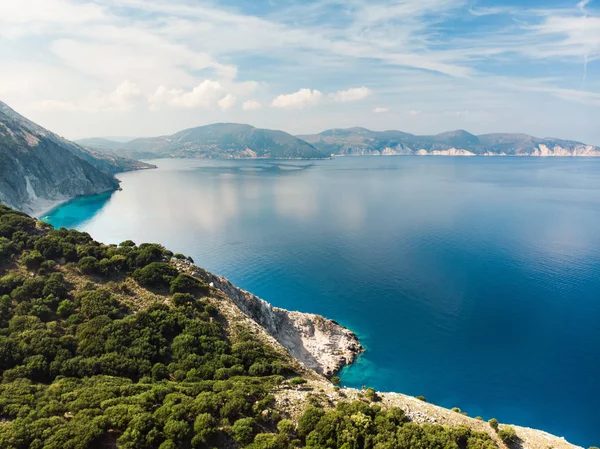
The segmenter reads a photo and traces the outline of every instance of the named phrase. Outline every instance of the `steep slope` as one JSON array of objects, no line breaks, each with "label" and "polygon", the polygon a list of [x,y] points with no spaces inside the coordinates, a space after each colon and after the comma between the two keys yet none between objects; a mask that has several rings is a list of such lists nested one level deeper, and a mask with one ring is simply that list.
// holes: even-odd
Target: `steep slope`
[{"label": "steep slope", "polygon": [[496,156],[600,156],[600,148],[578,142],[549,138],[542,139],[522,134],[489,134],[477,136],[462,130],[451,131],[431,136],[419,136],[397,131],[372,131],[362,128],[328,130],[319,134],[298,136],[327,154],[344,155],[458,155],[471,156],[475,155]]},{"label": "steep slope", "polygon": [[311,145],[296,137],[281,131],[259,129],[248,125],[227,123],[221,123],[183,130],[173,135],[150,138],[140,138],[127,142],[114,144],[114,149],[122,150],[122,154],[161,157],[218,158],[319,158],[323,157],[322,153]]},{"label": "steep slope", "polygon": [[41,137],[69,151],[98,169],[106,173],[111,174],[127,171],[152,168],[156,168],[155,166],[121,156],[121,155],[108,154],[89,148],[85,148],[58,135],[44,128],[21,115],[4,103],[0,101],[0,112],[17,123],[22,128],[27,130],[31,133]]},{"label": "steep slope", "polygon": [[378,449],[387,447],[402,448],[507,449],[507,445],[539,449],[575,449],[564,440],[533,430],[500,425],[498,432],[486,423],[405,395],[336,387],[324,377],[292,357],[296,354],[311,354],[322,372],[329,358],[343,358],[348,342],[353,342],[352,359],[361,349],[353,333],[322,317],[278,309],[197,267],[181,254],[175,255],[158,244],[103,245],[75,230],[54,230],[48,225],[0,205],[0,431],[0,447],[8,449],[39,448],[222,448],[283,449],[324,447]]},{"label": "steep slope", "polygon": [[94,194],[119,188],[118,181],[111,175],[100,170],[75,154],[46,132],[39,132],[33,127],[24,125],[22,121],[13,118],[0,111],[0,202],[29,213],[41,213],[56,203],[80,195]]}]

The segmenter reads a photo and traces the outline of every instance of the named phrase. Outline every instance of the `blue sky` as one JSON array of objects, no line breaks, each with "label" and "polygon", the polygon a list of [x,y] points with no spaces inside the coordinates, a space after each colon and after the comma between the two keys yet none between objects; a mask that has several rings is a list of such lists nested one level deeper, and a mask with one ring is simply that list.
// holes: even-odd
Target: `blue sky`
[{"label": "blue sky", "polygon": [[318,132],[331,127],[363,126],[375,129],[397,129],[417,133],[434,133],[460,128],[475,132],[523,132],[540,136],[555,136],[600,145],[600,0],[578,1],[346,0],[255,0],[251,1],[153,0],[24,0],[0,2],[0,99],[37,122],[69,138],[92,136],[143,136],[171,133],[187,127],[223,121],[240,122],[297,133]]}]

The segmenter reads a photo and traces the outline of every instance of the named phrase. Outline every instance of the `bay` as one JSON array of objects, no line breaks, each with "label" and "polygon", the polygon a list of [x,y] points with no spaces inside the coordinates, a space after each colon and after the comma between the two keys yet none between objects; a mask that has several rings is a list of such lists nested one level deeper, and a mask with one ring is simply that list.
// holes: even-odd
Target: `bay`
[{"label": "bay", "polygon": [[336,320],[356,332],[367,349],[358,362],[341,372],[344,385],[427,396],[428,401],[447,407],[459,407],[473,416],[542,429],[586,447],[600,442],[600,300],[600,160],[591,158],[525,158],[363,157],[315,161],[229,161],[164,159],[152,161],[159,169],[119,174],[123,191],[73,200],[49,212],[47,220],[54,225],[80,229],[108,244],[126,240],[160,242],[173,251],[192,256],[198,265],[224,276],[279,307],[321,314]]}]

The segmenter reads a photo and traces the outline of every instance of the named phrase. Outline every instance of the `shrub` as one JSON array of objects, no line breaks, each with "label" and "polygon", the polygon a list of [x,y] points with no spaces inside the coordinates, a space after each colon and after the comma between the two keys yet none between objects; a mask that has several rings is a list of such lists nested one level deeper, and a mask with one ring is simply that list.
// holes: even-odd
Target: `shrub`
[{"label": "shrub", "polygon": [[341,380],[338,376],[334,376],[329,380],[335,385],[339,385],[341,384]]},{"label": "shrub", "polygon": [[304,378],[300,377],[294,377],[289,381],[290,385],[294,386],[299,385],[306,384],[307,382]]},{"label": "shrub", "polygon": [[92,256],[86,256],[81,259],[78,263],[78,267],[82,273],[87,274],[93,274],[98,273],[100,268],[98,260]]},{"label": "shrub", "polygon": [[423,396],[416,396],[416,399],[420,400],[424,402],[427,402],[427,399]]},{"label": "shrub", "polygon": [[503,426],[498,432],[498,436],[507,444],[511,444],[515,443],[518,439],[516,433],[516,432],[513,427],[509,426]]},{"label": "shrub", "polygon": [[171,300],[172,304],[177,307],[185,306],[189,304],[195,303],[195,299],[191,294],[187,293],[176,293],[172,296]]},{"label": "shrub", "polygon": [[169,376],[169,371],[167,367],[163,364],[161,363],[157,363],[153,366],[152,371],[152,379],[157,381],[165,379]]},{"label": "shrub", "polygon": [[133,278],[141,285],[145,287],[167,287],[173,279],[177,276],[178,272],[175,268],[163,262],[153,262],[141,268],[137,269],[133,272]]},{"label": "shrub", "polygon": [[208,286],[199,280],[193,277],[186,274],[179,274],[176,278],[171,281],[170,286],[170,291],[172,294],[177,293],[183,293],[198,294],[207,295],[210,291]]},{"label": "shrub", "polygon": [[290,435],[294,433],[295,427],[294,422],[288,419],[282,419],[277,425],[278,431],[283,434]]},{"label": "shrub", "polygon": [[367,398],[368,399],[373,402],[379,401],[380,399],[380,397],[378,396],[376,391],[372,388],[368,388],[365,394]]},{"label": "shrub", "polygon": [[80,306],[82,315],[89,319],[101,315],[107,315],[118,310],[119,304],[110,294],[107,290],[91,290],[81,292],[75,297]]},{"label": "shrub", "polygon": [[57,308],[57,312],[61,317],[66,318],[73,314],[75,312],[76,308],[75,304],[72,301],[68,300],[62,300]]},{"label": "shrub", "polygon": [[254,435],[255,431],[256,421],[252,418],[244,418],[236,420],[232,427],[232,434],[234,438],[239,444],[244,445],[250,444],[253,440]]},{"label": "shrub", "polygon": [[45,259],[39,251],[35,250],[24,253],[21,259],[25,266],[30,270],[38,270],[41,266]]},{"label": "shrub", "polygon": [[495,418],[491,418],[488,422],[488,423],[493,430],[497,432],[498,432],[499,427],[499,423],[497,419]]}]

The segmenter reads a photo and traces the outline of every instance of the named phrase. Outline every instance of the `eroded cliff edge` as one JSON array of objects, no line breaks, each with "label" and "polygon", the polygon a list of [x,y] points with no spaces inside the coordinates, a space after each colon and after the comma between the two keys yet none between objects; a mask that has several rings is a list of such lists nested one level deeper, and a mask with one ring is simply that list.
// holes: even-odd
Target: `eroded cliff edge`
[{"label": "eroded cliff edge", "polygon": [[307,368],[326,376],[331,376],[347,365],[351,364],[364,349],[353,332],[332,320],[327,319],[319,315],[287,310],[275,307],[251,293],[233,285],[228,279],[208,272],[186,261],[178,261],[175,266],[201,279],[223,293],[247,316],[253,320],[289,352],[291,356],[300,362]]}]

